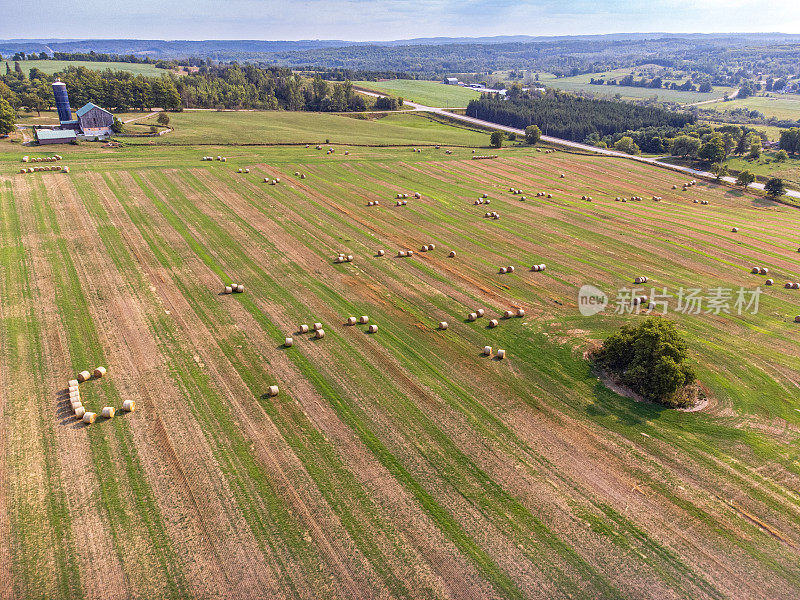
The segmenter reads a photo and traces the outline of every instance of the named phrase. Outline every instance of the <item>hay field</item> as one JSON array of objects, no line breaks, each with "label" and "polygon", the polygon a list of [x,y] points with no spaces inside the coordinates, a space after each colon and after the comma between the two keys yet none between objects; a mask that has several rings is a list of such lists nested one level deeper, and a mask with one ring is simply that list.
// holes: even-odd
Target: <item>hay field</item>
[{"label": "hay field", "polygon": [[[116,71],[123,71],[131,73],[135,75],[142,75],[150,77],[158,77],[169,72],[164,69],[160,69],[151,64],[145,64],[120,62],[71,61],[53,60],[26,60],[19,63],[27,77],[31,68],[36,68],[49,75],[62,71],[69,67],[84,67],[91,70],[103,71],[109,69]],[[2,62],[9,62],[13,70],[14,63],[8,59]],[[4,63],[1,67],[5,68]]]},{"label": "hay field", "polygon": [[[579,315],[577,289],[588,282],[610,293],[645,273],[654,287],[757,287],[764,278],[748,274],[751,264],[767,266],[778,283],[800,279],[794,209],[703,182],[685,192],[670,190],[681,175],[618,159],[504,148],[495,161],[470,161],[471,150],[336,147],[334,155],[301,147],[133,147],[100,150],[90,144],[62,151],[72,173],[18,174],[20,147],[0,145],[0,290],[2,296],[0,444],[0,597],[21,598],[777,598],[800,594],[797,438],[800,419],[799,291],[767,287],[756,315],[674,315],[687,337],[711,401],[703,411],[685,414],[622,398],[597,381],[582,356],[586,349],[638,315]],[[108,366],[105,378],[81,384],[84,403],[94,409],[135,398],[138,410],[87,426],[75,422],[60,393],[76,371]],[[663,195],[663,202],[618,203],[614,195]],[[344,321],[362,314],[380,328],[373,335]],[[487,329],[487,321],[514,307],[528,312]],[[500,220],[483,219],[485,208],[472,202],[486,192]],[[323,323],[323,340],[297,333],[300,324]],[[481,356],[483,345],[508,351],[503,361]],[[221,295],[222,286],[244,283],[245,294]],[[231,156],[227,163],[199,161],[206,154]],[[333,264],[339,251],[354,255],[353,263]],[[468,323],[467,313],[485,307],[486,317]],[[407,206],[393,206],[396,193],[410,193]],[[509,185],[524,189],[528,200],[507,193]],[[498,275],[499,266],[516,265],[514,274]],[[534,274],[529,265],[545,262],[548,270]],[[416,250],[412,258],[395,257],[404,248]]]},{"label": "hay field", "polygon": [[363,81],[356,81],[354,84],[369,90],[401,97],[407,100],[428,106],[449,108],[462,108],[467,106],[470,100],[479,98],[482,92],[460,86],[446,85],[436,81],[414,80],[386,80],[377,82]]}]

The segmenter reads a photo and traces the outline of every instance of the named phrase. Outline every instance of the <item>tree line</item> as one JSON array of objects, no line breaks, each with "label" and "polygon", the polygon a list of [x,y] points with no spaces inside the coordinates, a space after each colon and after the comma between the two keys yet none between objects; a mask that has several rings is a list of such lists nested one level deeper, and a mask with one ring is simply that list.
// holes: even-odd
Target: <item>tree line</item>
[{"label": "tree line", "polygon": [[496,94],[482,94],[481,99],[471,100],[466,111],[468,115],[498,124],[524,129],[530,125],[537,125],[544,134],[580,142],[584,141],[591,135],[601,137],[626,131],[661,126],[678,129],[696,120],[693,114],[682,112],[671,112],[659,107],[634,105],[627,103],[590,99],[564,92],[549,90],[543,94],[524,92],[505,99]]}]

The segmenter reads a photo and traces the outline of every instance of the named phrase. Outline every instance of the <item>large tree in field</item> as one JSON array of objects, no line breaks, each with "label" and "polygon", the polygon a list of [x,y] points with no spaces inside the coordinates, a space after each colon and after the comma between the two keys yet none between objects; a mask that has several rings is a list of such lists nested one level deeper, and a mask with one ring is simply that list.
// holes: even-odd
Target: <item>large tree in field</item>
[{"label": "large tree in field", "polygon": [[14,127],[16,116],[15,112],[11,105],[4,99],[0,97],[0,135],[6,135],[10,133],[14,130]]},{"label": "large tree in field", "polygon": [[738,175],[736,180],[736,184],[741,186],[746,187],[755,181],[755,175],[747,170],[742,170]]},{"label": "large tree in field", "polygon": [[497,130],[491,133],[490,140],[490,145],[495,148],[500,148],[505,138],[504,131]]},{"label": "large tree in field", "polygon": [[534,145],[540,141],[541,137],[541,131],[539,127],[535,125],[531,125],[525,128],[525,137],[527,144]]},{"label": "large tree in field", "polygon": [[696,157],[701,147],[701,141],[697,138],[685,135],[680,135],[673,139],[671,146],[671,152],[673,156],[679,156],[685,158]]},{"label": "large tree in field", "polygon": [[775,177],[768,179],[765,185],[765,190],[770,197],[776,198],[784,194],[786,190],[782,179]]}]

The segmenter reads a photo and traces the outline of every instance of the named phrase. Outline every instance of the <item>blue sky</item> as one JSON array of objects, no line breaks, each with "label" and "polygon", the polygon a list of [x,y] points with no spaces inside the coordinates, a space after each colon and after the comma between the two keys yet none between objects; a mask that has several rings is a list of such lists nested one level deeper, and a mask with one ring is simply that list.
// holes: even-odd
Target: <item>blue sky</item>
[{"label": "blue sky", "polygon": [[[800,0],[572,0],[211,0],[138,0],[133,2],[29,0],[0,0],[0,38],[134,38],[165,39],[262,39],[266,40],[313,39],[384,40],[434,36],[472,36],[512,34],[555,35],[631,32],[767,32],[800,33]],[[97,16],[107,14],[107,20]]]}]

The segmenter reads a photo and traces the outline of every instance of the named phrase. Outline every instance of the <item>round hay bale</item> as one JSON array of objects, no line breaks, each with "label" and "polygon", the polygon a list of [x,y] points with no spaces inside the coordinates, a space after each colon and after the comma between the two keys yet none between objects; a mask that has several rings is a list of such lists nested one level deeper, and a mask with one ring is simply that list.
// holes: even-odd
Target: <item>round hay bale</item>
[{"label": "round hay bale", "polygon": [[402,250],[401,249],[398,253],[398,256],[401,257],[405,257],[407,256],[407,252]]},{"label": "round hay bale", "polygon": [[563,173],[561,173],[560,176],[560,178],[565,178],[565,174]]},{"label": "round hay bale", "polygon": [[274,397],[278,395],[279,393],[279,387],[276,385],[270,385],[268,389],[268,394],[270,397]]},{"label": "round hay bale", "polygon": [[521,308],[520,308],[516,310],[518,311],[517,312],[516,316],[520,318],[525,316],[525,310]]},{"label": "round hay bale", "polygon": [[800,289],[800,283],[796,282],[794,282],[792,286],[792,289]]},{"label": "round hay bale", "polygon": [[509,273],[513,273],[515,269],[515,267],[513,266],[510,266],[506,268]]},{"label": "round hay bale", "polygon": [[369,321],[369,317],[365,315],[363,315],[359,318],[359,322],[362,324],[367,324]]},{"label": "round hay bale", "polygon": [[760,270],[760,274],[761,274],[765,275],[769,273],[769,269],[767,268],[762,267]]},{"label": "round hay bale", "polygon": [[485,204],[490,204],[491,202],[491,200],[489,199],[487,199],[482,202]]},{"label": "round hay bale", "polygon": [[440,330],[444,330],[448,329],[448,322],[444,321],[443,321],[439,323],[439,328]]},{"label": "round hay bale", "polygon": [[467,318],[469,322],[470,321],[475,321],[478,317],[478,316],[474,311],[473,313],[469,313]]},{"label": "round hay bale", "polygon": [[485,313],[485,310],[482,308],[478,309],[477,309],[476,313],[478,316],[479,317],[483,317]]},{"label": "round hay bale", "polygon": [[368,333],[373,334],[377,332],[378,330],[378,326],[374,324],[370,324],[368,328]]},{"label": "round hay bale", "polygon": [[538,265],[539,269],[537,270],[541,271],[544,271],[546,268],[546,264],[542,264]]},{"label": "round hay bale", "polygon": [[499,321],[497,319],[493,319],[489,321],[489,327],[492,328],[496,327],[499,325]]},{"label": "round hay bale", "polygon": [[537,272],[539,271],[539,265],[533,265],[531,268],[532,271]]},{"label": "round hay bale", "polygon": [[244,292],[244,288],[243,284],[238,284],[235,291],[238,293],[242,293]]},{"label": "round hay bale", "polygon": [[506,353],[504,349],[498,349],[496,355],[497,359],[501,359],[500,360],[504,359]]},{"label": "round hay bale", "polygon": [[492,352],[492,347],[490,346],[485,346],[483,350],[483,354],[486,356],[490,356]]},{"label": "round hay bale", "polygon": [[93,376],[96,378],[100,378],[103,377],[106,373],[106,368],[102,366],[98,366],[93,372]]},{"label": "round hay bale", "polygon": [[429,247],[427,245],[423,245],[421,249],[422,252],[427,252]]},{"label": "round hay bale", "polygon": [[435,244],[429,244],[429,250],[435,250],[436,247]]},{"label": "round hay bale", "polygon": [[325,333],[323,329],[319,329],[315,331],[315,338],[320,339],[324,337],[325,335]]},{"label": "round hay bale", "polygon": [[515,315],[515,313],[514,312],[510,310],[506,310],[504,313],[504,318],[509,319],[514,317]]},{"label": "round hay bale", "polygon": [[317,331],[322,329],[322,324],[318,322],[315,322],[313,325],[313,330]]},{"label": "round hay bale", "polygon": [[135,410],[136,404],[134,400],[124,400],[122,407],[122,410],[128,412],[134,412]]},{"label": "round hay bale", "polygon": [[382,250],[378,250],[377,253],[378,256],[384,256],[385,254],[385,250],[381,249]]},{"label": "round hay bale", "polygon": [[738,227],[733,227],[731,230],[731,232],[737,232],[739,231]]},{"label": "round hay bale", "polygon": [[751,269],[751,273],[754,274],[760,274],[761,270],[759,267],[752,267]]},{"label": "round hay bale", "polygon": [[407,253],[408,257],[413,256],[414,253],[413,250],[408,250]]},{"label": "round hay bale", "polygon": [[502,274],[506,274],[507,270],[507,268],[506,267],[502,267],[499,269],[499,273]]},{"label": "round hay bale", "polygon": [[795,316],[794,320],[796,323],[800,323],[800,315],[796,316]]},{"label": "round hay bale", "polygon": [[774,284],[774,280],[770,278],[765,281],[765,285],[770,286],[771,286]]},{"label": "round hay bale", "polygon": [[352,316],[350,316],[349,318],[348,316],[347,322],[346,322],[348,326],[352,326],[356,324],[358,322],[357,321],[356,317]]},{"label": "round hay bale", "polygon": [[305,174],[301,174],[300,178],[303,179],[307,178],[306,177],[306,175]]},{"label": "round hay bale", "polygon": [[636,278],[635,276],[634,283],[636,284],[640,284],[644,283],[644,281],[643,277],[641,277],[637,276]]},{"label": "round hay bale", "polygon": [[791,282],[786,282],[785,286],[783,286],[787,289],[792,289],[793,285],[793,283]]},{"label": "round hay bale", "polygon": [[298,177],[300,176],[300,173],[299,172],[295,172],[295,176]]},{"label": "round hay bale", "polygon": [[347,262],[352,262],[353,260],[353,255],[347,255]]},{"label": "round hay bale", "polygon": [[552,193],[548,193],[547,196],[548,199],[552,199],[553,195],[552,197]]},{"label": "round hay bale", "polygon": [[482,196],[482,198],[487,198],[488,196],[488,194],[487,193],[483,193]]},{"label": "round hay bale", "polygon": [[68,387],[70,388],[74,387],[78,387],[79,383],[78,379],[72,379],[68,381]]},{"label": "round hay bale", "polygon": [[309,326],[306,324],[301,324],[299,329],[300,333],[307,333],[309,330]]},{"label": "round hay bale", "polygon": [[89,371],[83,371],[78,374],[77,378],[79,382],[84,382],[90,379],[91,375]]},{"label": "round hay bale", "polygon": [[449,258],[454,258],[456,256],[456,252],[454,251],[450,251],[448,255]]},{"label": "round hay bale", "polygon": [[91,424],[95,422],[97,417],[96,413],[90,412],[85,412],[82,418],[82,422],[87,424]]},{"label": "round hay bale", "polygon": [[292,347],[293,345],[293,338],[291,337],[286,337],[284,342],[284,346],[287,347]]},{"label": "round hay bale", "polygon": [[103,418],[109,419],[114,417],[116,411],[114,407],[107,406],[102,409],[101,414]]},{"label": "round hay bale", "polygon": [[82,420],[86,413],[85,408],[81,407],[74,408],[74,412],[75,416],[78,420]]},{"label": "round hay bale", "polygon": [[414,194],[414,198],[417,199],[421,199],[421,194],[419,192],[415,192]]}]

